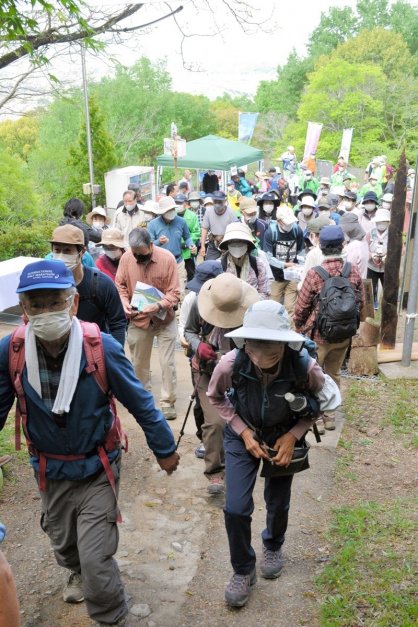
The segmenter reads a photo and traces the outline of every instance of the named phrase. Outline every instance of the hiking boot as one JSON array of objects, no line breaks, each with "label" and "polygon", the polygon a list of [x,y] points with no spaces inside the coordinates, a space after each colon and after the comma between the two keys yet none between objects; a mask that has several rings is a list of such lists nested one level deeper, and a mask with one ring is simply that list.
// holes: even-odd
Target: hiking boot
[{"label": "hiking boot", "polygon": [[205,453],[205,448],[203,443],[201,443],[195,450],[194,452],[196,457],[200,459],[204,459]]},{"label": "hiking boot", "polygon": [[82,578],[80,573],[74,572],[72,571],[69,576],[68,580],[64,588],[63,595],[63,600],[68,603],[79,603],[84,601],[84,595],[82,589]]},{"label": "hiking boot", "polygon": [[332,416],[324,416],[324,426],[326,430],[335,430],[335,418]]},{"label": "hiking boot", "polygon": [[112,627],[110,626],[117,627],[130,627],[130,625],[128,621],[128,616],[126,616],[121,619],[120,618],[117,622],[111,623],[107,623],[99,622],[94,624],[98,627]]},{"label": "hiking boot", "polygon": [[248,575],[242,575],[234,573],[230,581],[225,588],[225,600],[228,605],[232,607],[242,607],[247,601],[251,591],[251,587],[255,585],[256,581],[256,573],[255,569]]},{"label": "hiking boot", "polygon": [[319,418],[316,422],[316,426],[318,430],[318,433],[321,435],[325,434],[325,427],[323,418]]},{"label": "hiking boot", "polygon": [[260,568],[261,574],[263,578],[268,579],[273,579],[278,578],[281,574],[283,568],[284,562],[281,549],[275,550],[277,551],[267,549],[263,544],[263,556]]},{"label": "hiking boot", "polygon": [[207,486],[207,490],[209,494],[215,495],[218,494],[223,494],[225,490],[224,482],[222,476],[220,475],[215,475],[209,478],[209,485]]},{"label": "hiking boot", "polygon": [[161,408],[161,410],[167,421],[168,420],[173,420],[177,418],[176,410],[175,409],[174,405],[170,405],[172,406],[165,406]]}]

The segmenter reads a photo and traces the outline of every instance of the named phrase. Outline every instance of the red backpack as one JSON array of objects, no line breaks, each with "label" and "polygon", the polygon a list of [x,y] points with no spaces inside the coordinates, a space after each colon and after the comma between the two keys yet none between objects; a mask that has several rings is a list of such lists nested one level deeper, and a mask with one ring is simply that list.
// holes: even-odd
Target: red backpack
[{"label": "red backpack", "polygon": [[[100,329],[95,323],[80,321],[83,333],[83,346],[87,363],[85,371],[92,374],[99,387],[108,398],[113,417],[113,422],[102,445],[98,446],[97,451],[109,482],[116,497],[116,487],[114,477],[107,454],[117,448],[122,448],[128,452],[128,442],[127,435],[123,430],[117,413],[115,401],[108,384],[103,346]],[[27,428],[27,416],[26,401],[22,383],[22,376],[25,363],[25,325],[21,325],[16,329],[11,338],[9,346],[9,372],[17,399],[15,421],[15,450],[21,450],[21,427],[26,438],[28,449],[31,454],[39,458],[39,489],[43,492],[46,488],[46,464],[48,458],[66,461],[73,461],[85,459],[87,455],[56,455],[42,452],[36,448],[30,438]]]}]

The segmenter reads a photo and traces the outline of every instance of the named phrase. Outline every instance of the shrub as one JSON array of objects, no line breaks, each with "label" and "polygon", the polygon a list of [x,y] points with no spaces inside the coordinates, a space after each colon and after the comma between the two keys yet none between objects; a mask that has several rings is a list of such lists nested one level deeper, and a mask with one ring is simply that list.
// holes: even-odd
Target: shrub
[{"label": "shrub", "polygon": [[0,225],[0,261],[2,261],[20,256],[38,257],[42,258],[50,251],[51,247],[49,242],[53,229],[57,227],[57,222],[47,221],[39,221],[21,224],[6,222]]}]

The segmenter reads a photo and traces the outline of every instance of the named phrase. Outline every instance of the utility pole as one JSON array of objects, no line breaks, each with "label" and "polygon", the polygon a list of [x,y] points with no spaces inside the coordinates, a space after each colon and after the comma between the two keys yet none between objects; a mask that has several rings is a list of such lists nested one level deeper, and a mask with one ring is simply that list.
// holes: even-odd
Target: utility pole
[{"label": "utility pole", "polygon": [[414,229],[409,232],[413,238],[413,246],[411,270],[410,276],[406,315],[406,324],[404,334],[402,359],[401,366],[410,367],[412,351],[414,331],[415,327],[415,319],[417,316],[418,292],[418,220],[417,216],[418,206],[418,190],[415,183],[414,187],[413,202],[410,211],[411,218]]},{"label": "utility pole", "polygon": [[82,68],[83,88],[85,108],[86,130],[87,141],[88,159],[89,169],[90,189],[92,209],[96,206],[96,201],[94,189],[94,176],[93,159],[90,124],[89,106],[88,97],[88,87],[86,70],[85,51],[85,47],[83,42],[81,42],[81,56]]}]

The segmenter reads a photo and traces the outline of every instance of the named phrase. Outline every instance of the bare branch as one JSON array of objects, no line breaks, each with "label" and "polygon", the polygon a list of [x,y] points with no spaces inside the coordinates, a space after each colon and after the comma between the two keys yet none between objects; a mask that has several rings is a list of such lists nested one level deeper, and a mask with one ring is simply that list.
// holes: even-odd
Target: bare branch
[{"label": "bare branch", "polygon": [[6,96],[1,100],[0,101],[0,109],[10,100],[15,97],[19,87],[27,78],[34,70],[36,68],[30,68],[27,72],[21,75],[17,80],[11,90],[6,93]]}]

